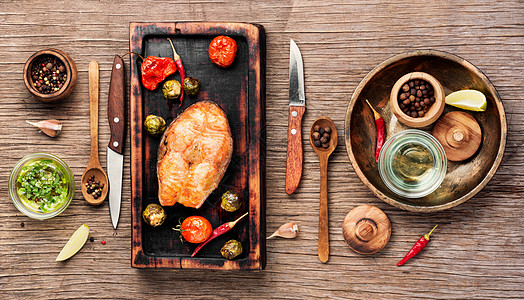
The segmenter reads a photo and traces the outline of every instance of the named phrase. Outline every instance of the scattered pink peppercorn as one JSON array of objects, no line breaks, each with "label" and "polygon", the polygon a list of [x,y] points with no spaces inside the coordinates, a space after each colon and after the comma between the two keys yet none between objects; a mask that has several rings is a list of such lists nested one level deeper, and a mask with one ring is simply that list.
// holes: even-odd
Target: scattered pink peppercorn
[{"label": "scattered pink peppercorn", "polygon": [[106,243],[105,239],[104,241],[103,239],[101,242],[102,245],[105,245]]}]

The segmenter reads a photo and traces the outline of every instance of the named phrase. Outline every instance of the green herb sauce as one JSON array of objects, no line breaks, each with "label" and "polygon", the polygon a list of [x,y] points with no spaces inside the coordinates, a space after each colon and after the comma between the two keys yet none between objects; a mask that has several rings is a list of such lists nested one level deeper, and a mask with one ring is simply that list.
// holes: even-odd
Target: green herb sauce
[{"label": "green herb sauce", "polygon": [[56,162],[46,159],[32,161],[23,166],[18,177],[16,184],[17,194],[26,207],[36,211],[47,212],[51,212],[61,207],[66,202],[69,190],[69,181],[66,176],[66,170]]}]

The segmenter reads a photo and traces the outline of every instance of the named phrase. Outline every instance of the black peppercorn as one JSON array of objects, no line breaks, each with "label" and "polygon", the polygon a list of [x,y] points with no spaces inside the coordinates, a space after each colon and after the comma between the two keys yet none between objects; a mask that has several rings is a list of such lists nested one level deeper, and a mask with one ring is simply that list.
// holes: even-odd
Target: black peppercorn
[{"label": "black peppercorn", "polygon": [[46,55],[39,58],[32,64],[31,69],[31,77],[34,88],[43,93],[54,93],[60,90],[66,81],[67,77],[65,73],[66,69],[62,61],[55,57],[50,55]]},{"label": "black peppercorn", "polygon": [[94,175],[92,175],[85,184],[86,188],[88,194],[92,195],[94,199],[97,199],[101,197],[103,188],[104,188],[104,184],[99,182],[101,181],[95,179]]}]

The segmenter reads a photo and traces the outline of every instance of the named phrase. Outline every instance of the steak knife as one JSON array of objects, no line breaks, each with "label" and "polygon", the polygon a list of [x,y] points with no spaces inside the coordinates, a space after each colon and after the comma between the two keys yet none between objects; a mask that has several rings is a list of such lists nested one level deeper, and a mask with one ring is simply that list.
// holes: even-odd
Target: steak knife
[{"label": "steak knife", "polygon": [[110,82],[108,105],[108,114],[111,136],[107,150],[107,171],[109,182],[109,209],[112,224],[115,230],[119,221],[121,202],[124,149],[125,128],[126,124],[125,119],[125,86],[124,63],[120,56],[115,55]]},{"label": "steak knife", "polygon": [[288,136],[287,157],[285,189],[287,194],[291,195],[297,188],[300,182],[302,174],[303,155],[302,138],[302,119],[306,110],[305,101],[303,63],[301,54],[299,49],[295,42],[291,39],[290,44],[289,84],[289,105],[288,128]]}]

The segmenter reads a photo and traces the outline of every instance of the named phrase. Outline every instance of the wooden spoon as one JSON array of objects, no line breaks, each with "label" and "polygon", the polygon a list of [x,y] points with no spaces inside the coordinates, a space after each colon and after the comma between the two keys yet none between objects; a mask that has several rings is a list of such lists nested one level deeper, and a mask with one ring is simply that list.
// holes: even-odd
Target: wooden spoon
[{"label": "wooden spoon", "polygon": [[[319,158],[320,166],[320,197],[319,220],[318,254],[320,261],[326,263],[329,258],[329,229],[328,206],[327,175],[327,169],[329,156],[330,156],[337,146],[338,138],[336,127],[332,120],[327,117],[323,116],[314,121],[310,131],[310,143]],[[315,125],[319,125],[322,128],[330,127],[331,129],[329,144],[329,148],[317,147],[314,144],[313,134]]]},{"label": "wooden spoon", "polygon": [[[90,159],[87,167],[82,176],[81,185],[82,194],[87,202],[92,205],[99,205],[105,200],[109,188],[107,175],[102,168],[99,160],[98,149],[98,117],[99,95],[99,67],[97,61],[91,61],[89,65],[89,87],[90,109],[90,126],[91,146]],[[103,185],[101,196],[96,199],[93,195],[88,193],[86,184],[92,176]]]}]

